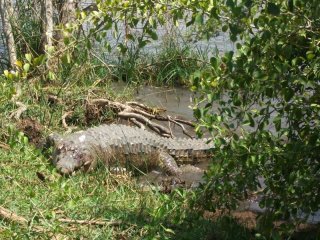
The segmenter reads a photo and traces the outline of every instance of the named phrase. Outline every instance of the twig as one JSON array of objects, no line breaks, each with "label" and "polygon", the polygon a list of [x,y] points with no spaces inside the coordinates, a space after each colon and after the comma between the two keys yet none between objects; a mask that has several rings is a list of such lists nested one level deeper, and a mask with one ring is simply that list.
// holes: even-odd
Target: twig
[{"label": "twig", "polygon": [[155,118],[156,120],[163,121],[171,121],[173,120],[177,122],[187,125],[192,126],[190,127],[195,127],[195,123],[191,121],[186,120],[178,118],[174,118],[174,119],[173,118],[168,116],[156,115]]},{"label": "twig", "polygon": [[139,114],[125,111],[123,111],[118,113],[118,116],[130,119],[130,118],[134,118],[139,121],[143,123],[147,126],[159,133],[159,134],[163,133],[165,134],[161,134],[165,136],[170,136],[172,137],[169,130],[161,125],[153,122],[149,120],[149,119],[144,116],[140,115]]},{"label": "twig", "polygon": [[[135,106],[140,108],[144,110],[149,112],[153,112],[155,111],[154,109],[143,104],[142,103],[134,102],[130,101],[132,102],[126,102],[126,104],[131,105],[129,106],[135,107]],[[164,112],[165,110],[166,109],[162,109],[156,108],[156,111],[160,111]]]},{"label": "twig", "polygon": [[188,126],[195,127],[196,125],[194,122],[182,119],[178,118],[175,118],[174,120],[183,124],[190,125]]},{"label": "twig", "polygon": [[2,148],[6,150],[10,150],[10,146],[7,144],[0,142],[0,148]]},{"label": "twig", "polygon": [[11,212],[11,211],[4,208],[0,206],[0,215],[2,218],[7,220],[13,222],[23,225],[27,225],[28,221],[25,218],[18,215],[13,212]]},{"label": "twig", "polygon": [[16,118],[14,119],[19,120],[21,116],[21,114],[27,110],[27,106],[25,105],[21,102],[17,102],[15,103],[18,107],[18,109],[10,114],[10,118]]},{"label": "twig", "polygon": [[145,126],[134,118],[130,118],[129,120],[137,126],[142,129],[145,130]]},{"label": "twig", "polygon": [[74,111],[69,111],[63,114],[61,120],[62,118],[62,123],[63,127],[67,130],[67,133],[71,132],[72,130],[76,128],[77,127],[71,126],[73,127],[68,126],[68,124],[66,122],[66,118],[70,116],[73,112]]},{"label": "twig", "polygon": [[77,220],[66,218],[62,218],[58,219],[59,222],[71,224],[89,225],[110,226],[118,226],[122,224],[124,222],[117,220],[119,221],[115,220],[106,221],[100,220]]},{"label": "twig", "polygon": [[[13,222],[23,226],[26,227],[28,226],[28,220],[25,218],[16,214],[13,212],[7,209],[0,206],[0,217],[11,222]],[[47,231],[43,228],[39,226],[33,226],[33,229],[38,232],[44,232]]]},{"label": "twig", "polygon": [[135,102],[128,102],[124,103],[116,102],[106,99],[93,99],[91,100],[87,99],[88,105],[96,105],[102,107],[107,106],[119,116],[117,117],[128,119],[134,124],[141,128],[144,128],[144,126],[147,126],[158,134],[165,137],[173,137],[171,129],[166,127],[154,122],[151,120],[167,121],[170,125],[170,121],[171,122],[180,126],[184,134],[191,138],[193,137],[185,130],[184,124],[193,127],[196,125],[191,121],[189,121],[177,118],[173,118],[170,116],[163,116],[153,109],[143,104]]},{"label": "twig", "polygon": [[[123,224],[123,222],[119,220],[112,220],[108,221],[100,220],[93,220],[95,219],[89,220],[77,220],[66,218],[60,218],[56,221],[63,223],[71,224],[88,225],[109,226],[118,226],[122,224]],[[28,220],[25,218],[16,214],[13,212],[5,208],[0,206],[0,217],[11,222],[13,222],[21,225],[27,227],[28,225]],[[39,232],[44,232],[46,231],[43,227],[39,226],[33,226],[33,229]]]},{"label": "twig", "polygon": [[173,136],[172,130],[171,127],[171,122],[169,120],[168,125],[168,126],[171,136]]},{"label": "twig", "polygon": [[182,125],[184,124],[182,124],[177,121],[173,119],[171,118],[173,117],[168,116],[168,119],[171,120],[169,121],[174,123],[181,127],[182,130],[184,134],[191,138],[193,138],[186,130],[184,126]]}]

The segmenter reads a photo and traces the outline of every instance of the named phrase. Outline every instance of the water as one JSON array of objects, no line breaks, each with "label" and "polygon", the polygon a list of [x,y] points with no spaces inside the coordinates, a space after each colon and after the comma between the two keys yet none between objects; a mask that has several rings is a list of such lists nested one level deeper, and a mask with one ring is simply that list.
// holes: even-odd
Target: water
[{"label": "water", "polygon": [[[174,89],[162,87],[143,86],[136,94],[135,99],[140,102],[147,104],[151,106],[161,107],[167,110],[165,114],[181,117],[187,119],[194,119],[192,107],[193,107],[193,99],[195,96],[188,88],[178,88]],[[185,171],[181,178],[181,180],[185,182],[185,186],[190,187],[197,187],[203,180],[203,175],[209,164],[209,159],[194,166],[187,165],[181,166]],[[259,201],[261,201],[261,196],[257,196],[242,203],[240,209],[243,210],[248,210],[260,213],[264,212],[266,210],[259,207]],[[159,184],[166,178],[158,172],[152,172],[140,178],[140,182],[147,182]],[[320,223],[320,210],[308,217],[307,222],[313,224]],[[264,180],[260,177],[260,186],[265,187]],[[305,218],[305,214],[300,213],[300,218]],[[176,135],[182,137],[183,133],[181,132]],[[180,131],[177,127],[174,131]],[[274,131],[271,127],[269,131]],[[192,133],[192,128],[188,130]],[[215,106],[216,109],[219,106]]]},{"label": "water", "polygon": [[160,87],[144,86],[140,88],[135,98],[138,101],[146,104],[150,106],[160,107],[167,110],[165,114],[169,115],[176,116],[186,119],[194,119],[193,114],[193,109],[192,111],[194,95],[189,89],[185,88],[170,88]]}]

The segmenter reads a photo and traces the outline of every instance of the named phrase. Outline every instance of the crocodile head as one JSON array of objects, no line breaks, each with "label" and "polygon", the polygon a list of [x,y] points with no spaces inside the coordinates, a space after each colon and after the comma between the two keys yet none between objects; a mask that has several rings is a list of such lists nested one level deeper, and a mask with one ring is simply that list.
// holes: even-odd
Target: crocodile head
[{"label": "crocodile head", "polygon": [[52,162],[56,167],[59,172],[64,175],[69,175],[75,171],[81,168],[88,170],[93,161],[93,157],[85,146],[82,141],[76,140],[64,139],[56,135],[51,137],[54,143],[53,145],[54,147]]}]

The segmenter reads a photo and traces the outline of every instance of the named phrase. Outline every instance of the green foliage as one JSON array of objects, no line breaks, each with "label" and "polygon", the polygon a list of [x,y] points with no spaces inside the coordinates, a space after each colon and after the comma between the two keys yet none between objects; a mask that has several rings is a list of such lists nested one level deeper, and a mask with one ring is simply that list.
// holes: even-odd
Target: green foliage
[{"label": "green foliage", "polygon": [[[266,186],[263,190],[263,199],[260,206],[270,209],[269,223],[276,219],[297,219],[301,210],[308,215],[318,210],[320,205],[320,173],[319,168],[320,140],[319,116],[320,40],[319,4],[315,1],[273,1],[262,5],[253,1],[243,1],[237,5],[236,1],[227,1],[226,15],[232,16],[229,25],[224,25],[223,30],[229,29],[232,40],[241,39],[237,44],[237,53],[227,52],[224,56],[211,58],[212,70],[195,74],[193,79],[194,89],[199,90],[207,103],[203,108],[199,105],[194,114],[201,120],[198,129],[206,128],[212,132],[217,150],[207,177],[207,182],[202,193],[202,200],[214,208],[236,208],[238,201],[246,198],[250,192],[258,191],[260,185],[257,177],[264,177]],[[219,103],[218,109],[213,110],[213,105]]]},{"label": "green foliage", "polygon": [[[171,32],[181,19],[188,16],[183,16],[184,13],[183,6],[178,2],[172,5],[165,2],[161,2],[157,3],[148,1],[97,1],[97,10],[90,12],[79,12],[77,21],[70,24],[63,30],[65,42],[68,48],[77,49],[71,53],[65,52],[62,57],[63,67],[70,70],[75,67],[81,68],[83,63],[89,63],[98,62],[103,67],[107,69],[104,78],[120,80],[136,84],[153,82],[159,85],[174,85],[187,84],[189,76],[196,69],[202,69],[207,67],[207,58],[204,58],[187,46],[180,46],[179,40],[174,38]],[[145,52],[141,49],[153,41],[158,40],[158,28],[169,23],[171,24],[168,36],[169,41],[165,41],[157,51]],[[84,24],[87,28],[87,32],[83,36],[79,37],[76,33]],[[194,17],[197,23],[202,26],[201,13]],[[78,53],[83,60],[81,64],[73,64],[79,60]]]}]

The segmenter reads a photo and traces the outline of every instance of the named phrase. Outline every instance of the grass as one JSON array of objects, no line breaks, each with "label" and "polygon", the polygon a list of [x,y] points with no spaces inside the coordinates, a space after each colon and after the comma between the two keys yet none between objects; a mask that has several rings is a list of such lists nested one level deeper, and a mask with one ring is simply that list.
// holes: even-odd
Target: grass
[{"label": "grass", "polygon": [[108,74],[110,79],[124,81],[131,84],[150,84],[160,86],[190,86],[190,75],[197,71],[208,67],[209,61],[207,57],[207,53],[202,52],[200,49],[194,49],[188,45],[183,45],[172,38],[168,38],[167,40],[161,43],[161,45],[156,47],[158,51],[152,52],[143,52],[141,49],[129,48],[124,55],[118,55],[116,60],[109,60],[108,64],[111,66]]},{"label": "grass", "polygon": [[[204,218],[195,211],[189,211],[188,197],[192,197],[193,193],[186,190],[178,190],[168,194],[164,194],[156,190],[145,190],[138,185],[135,178],[124,175],[115,175],[110,173],[102,167],[96,171],[88,174],[79,173],[69,178],[60,176],[39,150],[35,149],[27,143],[23,141],[24,137],[20,135],[13,144],[10,151],[0,150],[0,205],[28,219],[28,227],[24,227],[0,219],[0,239],[50,239],[54,237],[67,237],[67,239],[231,239],[235,236],[240,236],[245,239],[247,232],[242,228],[233,227],[234,234],[226,230],[225,223],[218,222],[214,224],[209,220]],[[119,220],[123,222],[118,226],[85,226],[77,224],[71,225],[59,222],[58,218],[68,218],[78,220],[87,220],[96,219],[108,221]],[[34,226],[40,226],[46,230],[42,232],[36,232]],[[46,180],[40,179],[36,173],[40,173]],[[234,221],[233,226],[237,225]]]},{"label": "grass", "polygon": [[[178,201],[170,200],[179,196],[168,196],[155,191],[145,191],[137,184],[135,179],[125,175],[111,175],[105,168],[100,168],[95,172],[87,174],[80,173],[70,178],[60,176],[42,152],[27,141],[26,137],[18,131],[19,121],[10,120],[9,115],[17,108],[11,100],[10,88],[6,85],[2,90],[2,96],[8,96],[7,100],[0,105],[1,114],[1,142],[9,144],[10,150],[0,149],[0,205],[28,219],[30,227],[24,228],[16,224],[8,222],[0,218],[0,239],[48,239],[52,236],[66,236],[70,239],[129,239],[169,239],[174,237],[179,228],[172,230],[173,222],[172,216],[177,215],[179,221],[183,222],[184,218],[180,218],[179,212],[183,209],[178,206],[184,204],[185,198]],[[32,119],[38,122],[43,128],[44,135],[52,131],[64,131],[61,127],[61,116],[64,111],[73,110],[74,114],[68,123],[82,128],[86,125],[83,99],[87,97],[89,90],[93,91],[93,83],[86,82],[81,85],[70,82],[59,87],[45,86],[38,82],[26,82],[21,84],[21,94],[17,100],[21,101],[28,106],[28,110],[21,117],[25,119]],[[96,219],[113,220],[120,220],[124,223],[119,226],[104,226],[100,227],[62,224],[56,219],[65,218],[84,220]],[[114,99],[124,99],[124,94],[108,94],[107,85],[100,85],[93,92],[100,97],[104,95]],[[57,94],[63,103],[50,105],[47,101],[49,94]],[[44,227],[45,231],[41,233],[34,231],[33,225]],[[39,179],[37,173],[45,177],[46,181]],[[98,120],[91,124],[99,124]],[[2,85],[7,80],[2,79]]]},{"label": "grass", "polygon": [[[72,74],[54,82],[45,82],[34,79],[24,80],[17,82],[1,79],[0,84],[1,103],[0,108],[0,143],[9,145],[10,149],[0,148],[0,206],[28,219],[28,226],[24,227],[13,222],[0,218],[0,239],[52,239],[53,237],[71,239],[207,239],[214,226],[211,220],[203,217],[201,212],[196,211],[190,207],[190,201],[196,196],[193,191],[180,189],[167,194],[161,192],[155,188],[142,188],[134,176],[110,174],[103,166],[93,172],[85,174],[80,172],[69,178],[59,175],[49,161],[50,151],[47,155],[34,146],[21,131],[21,125],[23,121],[30,120],[39,127],[39,134],[34,126],[31,130],[41,143],[46,135],[53,131],[64,132],[61,122],[61,117],[65,111],[73,111],[72,116],[67,121],[70,126],[74,125],[80,129],[112,120],[112,116],[106,111],[92,122],[87,121],[85,109],[85,100],[89,97],[103,97],[115,100],[128,100],[133,90],[130,87],[123,92],[117,93],[111,89],[109,82],[102,80],[99,76],[86,78],[83,73],[85,81],[73,81]],[[77,220],[88,220],[121,221],[121,225],[113,226],[91,226],[61,223],[60,218],[67,218]],[[17,109],[16,101],[23,102],[27,107],[27,111],[23,113],[19,120],[10,119],[10,114]],[[60,101],[54,102],[49,100],[49,95],[56,95]],[[43,231],[36,231],[35,227],[42,227]],[[18,87],[21,93],[16,95]],[[91,72],[88,76],[95,76]]]},{"label": "grass", "polygon": [[[171,214],[175,212],[177,202],[170,202],[159,193],[155,191],[146,192],[141,190],[135,182],[135,180],[123,175],[119,176],[110,174],[103,167],[94,173],[86,174],[79,173],[75,176],[68,178],[60,176],[44,157],[38,151],[27,145],[19,143],[9,152],[1,151],[0,161],[1,165],[0,170],[1,181],[0,186],[2,191],[0,195],[1,205],[30,220],[28,229],[0,220],[0,239],[8,239],[18,237],[18,239],[45,239],[50,236],[61,235],[68,236],[70,240],[82,237],[86,239],[118,239],[122,237],[126,239],[163,239],[170,238],[176,234],[170,228],[170,221],[168,217],[169,212],[162,212],[162,207],[172,209]],[[114,227],[105,226],[101,227],[91,227],[78,225],[72,226],[58,222],[57,218],[66,218],[88,220],[92,219],[119,220],[123,222],[120,226]],[[40,233],[33,231],[33,225],[42,226],[47,231]],[[37,172],[46,177],[46,181],[40,180],[37,176]]]}]

